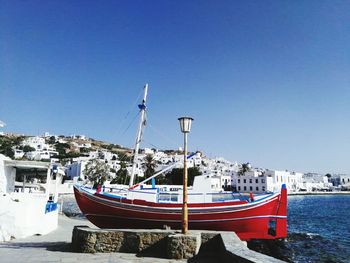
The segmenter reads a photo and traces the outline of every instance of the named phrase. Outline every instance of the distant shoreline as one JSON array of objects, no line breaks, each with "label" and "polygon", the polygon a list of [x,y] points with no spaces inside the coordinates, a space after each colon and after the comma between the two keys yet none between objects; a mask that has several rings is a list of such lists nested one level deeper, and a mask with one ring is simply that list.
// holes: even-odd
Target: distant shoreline
[{"label": "distant shoreline", "polygon": [[306,192],[288,193],[288,196],[303,195],[350,195],[350,191],[340,191],[338,192]]}]

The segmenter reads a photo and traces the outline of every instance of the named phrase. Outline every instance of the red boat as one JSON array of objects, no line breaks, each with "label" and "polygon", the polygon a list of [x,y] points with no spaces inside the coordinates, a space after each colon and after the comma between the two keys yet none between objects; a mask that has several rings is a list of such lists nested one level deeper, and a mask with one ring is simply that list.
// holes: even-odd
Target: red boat
[{"label": "red boat", "polygon": [[[257,196],[252,200],[237,198],[231,193],[224,193],[231,196],[232,200],[221,200],[205,203],[191,203],[191,193],[189,193],[188,215],[189,221],[189,229],[198,229],[226,231],[234,231],[239,236],[241,240],[286,238],[287,234],[287,191],[285,185],[279,193]],[[170,227],[173,229],[181,229],[182,211],[182,206],[181,202],[174,203],[162,201],[161,197],[170,194],[160,192],[158,188],[154,188],[135,190],[128,190],[125,196],[108,192],[98,192],[92,189],[82,186],[75,186],[74,191],[77,202],[81,210],[87,219],[100,228],[146,228],[148,229]],[[154,202],[141,199],[131,199],[130,196],[147,196],[147,199],[155,199]],[[210,193],[211,197],[214,199],[215,193]],[[223,195],[223,193],[216,193],[218,195]],[[177,195],[181,198],[181,193]]]},{"label": "red boat", "polygon": [[[129,186],[125,186],[118,190],[114,188],[106,188],[101,191],[82,186],[74,186],[74,191],[77,202],[82,212],[92,223],[101,228],[163,228],[167,225],[173,229],[182,229],[182,214],[183,192],[181,186],[155,186],[154,181],[152,187],[142,184],[171,168],[171,166],[155,174],[137,185],[133,185],[138,152],[143,128],[145,124],[145,116],[147,89],[146,84],[142,104],[139,105],[141,115],[139,129],[136,140],[133,166],[130,178]],[[188,193],[188,229],[234,231],[242,240],[259,239],[268,239],[285,238],[287,234],[287,191],[284,185],[279,193],[269,194],[248,198],[241,195],[236,195],[231,192],[224,192],[220,189],[214,189],[219,179],[211,176],[195,176],[193,186]]]}]

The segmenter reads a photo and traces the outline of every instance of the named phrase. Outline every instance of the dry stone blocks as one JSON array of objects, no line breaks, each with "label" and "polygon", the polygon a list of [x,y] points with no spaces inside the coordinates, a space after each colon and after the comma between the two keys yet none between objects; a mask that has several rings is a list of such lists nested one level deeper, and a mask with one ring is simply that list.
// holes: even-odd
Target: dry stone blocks
[{"label": "dry stone blocks", "polygon": [[173,259],[187,259],[191,258],[197,254],[199,250],[201,243],[201,237],[200,233],[196,233],[192,234],[186,234],[188,235],[180,234],[168,235],[167,250],[167,257]]},{"label": "dry stone blocks", "polygon": [[73,228],[72,243],[72,248],[74,252],[89,253],[104,253],[117,252],[134,253],[141,256],[148,256],[175,259],[187,259],[196,260],[200,262],[210,256],[216,255],[217,262],[238,262],[242,263],[251,262],[262,263],[269,262],[280,263],[281,261],[255,252],[248,249],[245,242],[240,241],[236,234],[232,232],[202,231],[190,231],[189,234],[183,235],[174,230],[111,229],[93,229],[86,226],[77,226]]}]

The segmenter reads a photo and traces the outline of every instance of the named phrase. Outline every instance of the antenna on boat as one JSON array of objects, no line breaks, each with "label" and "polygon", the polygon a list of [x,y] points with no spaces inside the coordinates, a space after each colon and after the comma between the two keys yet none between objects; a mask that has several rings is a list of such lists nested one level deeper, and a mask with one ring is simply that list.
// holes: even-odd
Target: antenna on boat
[{"label": "antenna on boat", "polygon": [[148,88],[148,84],[145,84],[144,89],[144,94],[143,98],[142,103],[137,106],[139,107],[141,114],[141,119],[140,117],[139,127],[137,133],[135,146],[133,162],[132,170],[130,178],[129,187],[133,186],[134,176],[135,176],[136,164],[138,156],[139,148],[141,140],[143,128],[145,125],[145,119],[146,101]]}]

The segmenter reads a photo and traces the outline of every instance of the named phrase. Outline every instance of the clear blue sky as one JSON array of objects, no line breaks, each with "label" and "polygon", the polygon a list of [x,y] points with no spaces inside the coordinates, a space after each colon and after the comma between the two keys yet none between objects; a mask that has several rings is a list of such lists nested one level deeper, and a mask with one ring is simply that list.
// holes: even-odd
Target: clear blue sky
[{"label": "clear blue sky", "polygon": [[35,135],[48,131],[55,134],[85,134],[91,137],[128,146],[133,146],[137,121],[131,122],[137,112],[136,107],[132,108],[145,83],[149,82],[148,119],[150,126],[146,130],[144,147],[155,145],[162,149],[177,148],[183,144],[177,118],[182,115],[189,115],[195,118],[189,140],[189,150],[201,150],[211,157],[220,156],[241,162],[251,162],[253,166],[300,171],[333,172],[350,172],[350,1],[99,1],[28,1],[0,0],[0,119],[8,123],[4,130]]}]

